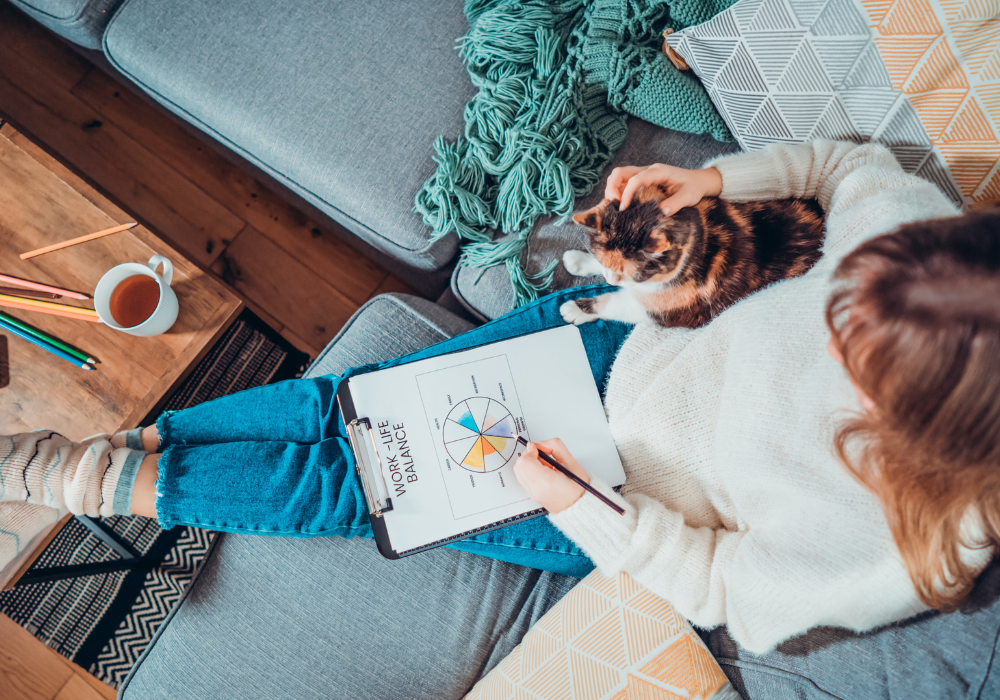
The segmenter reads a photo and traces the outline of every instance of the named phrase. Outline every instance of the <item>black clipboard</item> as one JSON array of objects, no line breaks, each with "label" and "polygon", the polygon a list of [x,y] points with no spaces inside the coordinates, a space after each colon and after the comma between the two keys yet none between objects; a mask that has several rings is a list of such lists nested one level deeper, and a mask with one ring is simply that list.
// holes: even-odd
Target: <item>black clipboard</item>
[{"label": "black clipboard", "polygon": [[415,548],[399,552],[393,549],[383,515],[393,510],[393,505],[383,473],[375,439],[369,418],[358,416],[351,393],[350,377],[343,380],[338,387],[337,398],[343,420],[356,461],[356,467],[367,502],[372,530],[379,553],[387,559],[395,560],[510,525],[520,521],[547,515],[548,510],[541,508],[461,533]]}]

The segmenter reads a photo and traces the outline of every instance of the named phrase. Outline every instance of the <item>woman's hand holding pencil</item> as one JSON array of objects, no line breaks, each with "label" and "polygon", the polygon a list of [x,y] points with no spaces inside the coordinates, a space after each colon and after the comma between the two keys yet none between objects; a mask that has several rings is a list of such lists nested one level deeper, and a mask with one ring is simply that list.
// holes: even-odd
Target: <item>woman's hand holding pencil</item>
[{"label": "woman's hand holding pencil", "polygon": [[[552,514],[560,513],[576,503],[587,490],[621,514],[625,513],[619,507],[590,486],[590,477],[572,455],[561,440],[557,438],[544,441],[527,443],[527,448],[514,465],[514,473],[519,482],[526,490],[530,498],[544,507]],[[572,474],[575,479],[559,472],[560,467]],[[518,440],[524,445],[524,438]]]}]

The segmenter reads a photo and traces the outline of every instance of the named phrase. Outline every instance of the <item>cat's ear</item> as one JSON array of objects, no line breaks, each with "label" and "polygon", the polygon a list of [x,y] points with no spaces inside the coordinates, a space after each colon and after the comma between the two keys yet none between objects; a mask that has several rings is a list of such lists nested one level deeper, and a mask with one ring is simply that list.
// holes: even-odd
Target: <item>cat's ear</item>
[{"label": "cat's ear", "polygon": [[600,203],[590,209],[575,215],[571,218],[577,223],[600,232],[605,211],[608,205],[611,204],[611,200],[603,199]]}]

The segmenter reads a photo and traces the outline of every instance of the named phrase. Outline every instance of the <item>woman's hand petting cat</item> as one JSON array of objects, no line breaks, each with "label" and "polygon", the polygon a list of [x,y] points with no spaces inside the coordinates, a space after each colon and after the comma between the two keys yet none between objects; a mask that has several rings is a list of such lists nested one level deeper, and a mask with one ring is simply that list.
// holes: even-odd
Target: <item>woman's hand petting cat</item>
[{"label": "woman's hand petting cat", "polygon": [[695,205],[705,197],[719,196],[722,189],[722,178],[720,172],[714,167],[696,170],[689,170],[663,164],[654,164],[646,167],[633,166],[616,168],[611,172],[606,184],[605,197],[610,200],[620,199],[620,211],[627,209],[637,189],[644,186],[662,186],[668,196],[659,206],[665,214],[673,214],[682,208]]},{"label": "woman's hand petting cat", "polygon": [[583,488],[538,458],[539,448],[579,477],[586,483],[590,483],[589,476],[570,453],[561,440],[557,438],[539,442],[530,442],[525,452],[519,457],[514,466],[514,475],[527,492],[530,498],[544,507],[552,514],[562,512],[574,504],[584,493]]}]

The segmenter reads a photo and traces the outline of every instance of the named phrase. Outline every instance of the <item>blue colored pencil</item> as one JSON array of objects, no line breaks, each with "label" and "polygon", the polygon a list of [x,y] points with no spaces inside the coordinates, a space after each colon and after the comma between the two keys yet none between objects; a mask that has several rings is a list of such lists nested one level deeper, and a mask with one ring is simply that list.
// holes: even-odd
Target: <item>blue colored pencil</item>
[{"label": "blue colored pencil", "polygon": [[89,364],[81,361],[77,358],[18,328],[0,319],[0,327],[17,336],[34,344],[39,347],[48,351],[77,366],[91,371],[95,368]]}]

